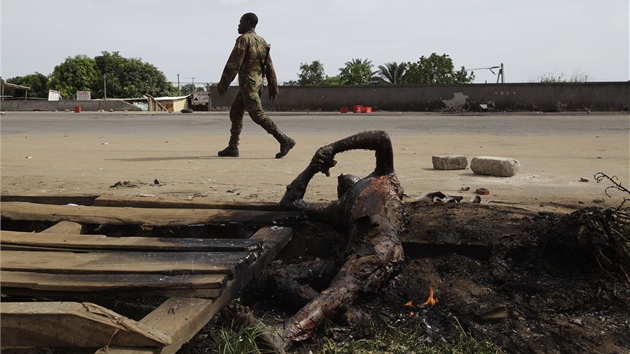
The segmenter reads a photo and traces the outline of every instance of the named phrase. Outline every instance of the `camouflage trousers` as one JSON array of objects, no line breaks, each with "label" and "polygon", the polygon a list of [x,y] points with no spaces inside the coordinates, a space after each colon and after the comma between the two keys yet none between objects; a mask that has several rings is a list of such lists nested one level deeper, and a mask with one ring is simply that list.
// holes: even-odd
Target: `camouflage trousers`
[{"label": "camouflage trousers", "polygon": [[250,92],[244,92],[240,89],[231,107],[230,112],[231,129],[230,130],[232,136],[239,136],[243,127],[243,122],[244,112],[247,111],[252,120],[263,128],[267,133],[272,134],[277,130],[276,124],[268,117],[263,108],[259,92],[258,91]]}]

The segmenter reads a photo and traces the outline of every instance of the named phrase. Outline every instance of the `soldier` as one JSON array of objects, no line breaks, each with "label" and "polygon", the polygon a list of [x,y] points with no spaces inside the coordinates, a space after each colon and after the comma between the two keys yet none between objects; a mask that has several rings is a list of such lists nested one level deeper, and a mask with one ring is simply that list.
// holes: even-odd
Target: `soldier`
[{"label": "soldier", "polygon": [[[406,229],[407,218],[403,206],[403,189],[395,173],[392,144],[387,133],[383,131],[366,131],[319,148],[306,168],[289,186],[280,204],[305,211],[309,219],[328,223],[345,231],[349,239],[345,250],[349,255],[345,263],[325,291],[318,293],[311,291],[304,292],[307,303],[279,328],[267,328],[250,313],[249,309],[239,305],[233,305],[222,312],[226,319],[230,319],[237,325],[247,324],[261,327],[262,333],[259,339],[278,352],[282,352],[293,343],[311,337],[316,327],[327,318],[333,318],[349,308],[361,294],[378,291],[403,262],[404,256],[399,237]],[[374,150],[376,157],[375,171],[363,178],[342,173],[338,178],[338,200],[320,203],[307,202],[303,199],[308,185],[313,176],[320,172],[329,175],[329,170],[337,163],[334,159],[336,154],[357,149]],[[297,292],[305,289],[295,286]]]},{"label": "soldier", "polygon": [[274,103],[279,92],[277,80],[273,64],[269,53],[270,47],[264,39],[255,33],[255,28],[259,20],[254,13],[246,13],[241,17],[238,27],[239,36],[227,62],[218,85],[218,95],[224,95],[230,84],[238,73],[239,90],[230,110],[231,134],[228,147],[218,152],[218,156],[239,157],[238,143],[243,124],[244,111],[247,110],[253,121],[258,124],[276,139],[280,144],[280,152],[276,153],[276,158],[283,158],[297,143],[280,131],[276,125],[263,110],[260,96],[263,88],[263,75],[267,77],[269,88],[269,99]]}]

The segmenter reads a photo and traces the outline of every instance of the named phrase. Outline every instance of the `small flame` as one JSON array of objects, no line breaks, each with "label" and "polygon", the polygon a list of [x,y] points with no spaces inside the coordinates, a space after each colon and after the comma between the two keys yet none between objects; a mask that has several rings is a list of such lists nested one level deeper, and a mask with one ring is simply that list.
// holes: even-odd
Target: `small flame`
[{"label": "small flame", "polygon": [[404,306],[414,308],[416,307],[414,306],[412,300],[408,301],[408,302],[404,304]]},{"label": "small flame", "polygon": [[435,306],[438,301],[438,298],[435,298],[434,295],[434,291],[432,287],[430,287],[430,293],[429,298],[420,306]]}]

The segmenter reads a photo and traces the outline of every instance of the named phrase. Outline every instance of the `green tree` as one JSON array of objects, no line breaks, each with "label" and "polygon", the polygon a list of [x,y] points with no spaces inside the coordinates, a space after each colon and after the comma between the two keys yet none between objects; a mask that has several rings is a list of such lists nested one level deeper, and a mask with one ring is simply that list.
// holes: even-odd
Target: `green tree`
[{"label": "green tree", "polygon": [[194,86],[191,82],[190,84],[186,84],[180,85],[179,92],[182,95],[187,95],[193,92],[194,88]]},{"label": "green tree", "polygon": [[194,92],[202,92],[205,90],[209,90],[210,86],[211,88],[212,86],[206,83],[204,87],[200,87],[195,84],[189,83],[191,84],[185,84],[180,87],[180,91],[181,95],[188,95],[193,93]]},{"label": "green tree", "polygon": [[171,83],[167,81],[165,75],[154,66],[148,63],[144,63],[139,59],[121,57],[118,52],[101,52],[102,55],[94,58],[101,77],[98,83],[92,87],[94,93],[93,97],[98,98],[105,98],[105,88],[108,97],[127,98],[136,97],[140,97],[144,94],[149,94],[155,97],[177,95],[177,88]]},{"label": "green tree", "polygon": [[448,55],[444,54],[440,56],[433,52],[428,58],[424,56],[420,57],[418,62],[411,62],[407,63],[408,68],[403,78],[403,82],[411,84],[458,84],[471,83],[474,79],[474,74],[472,71],[469,75],[463,66],[460,71],[455,72],[453,63],[451,59]]},{"label": "green tree", "polygon": [[367,59],[352,59],[352,61],[346,62],[344,68],[339,68],[340,72],[339,77],[341,84],[346,85],[368,85],[374,83],[374,74],[372,71],[373,66],[371,61]]},{"label": "green tree", "polygon": [[315,86],[322,85],[326,77],[323,65],[317,60],[310,63],[312,64],[301,63],[300,68],[300,73],[298,73],[298,78],[297,85],[302,86]]},{"label": "green tree", "polygon": [[[7,82],[10,83],[29,87],[31,88],[28,92],[28,97],[43,98],[48,98],[48,84],[49,80],[48,77],[40,73],[36,72],[35,74],[30,74],[23,76],[19,76],[12,78],[8,79]],[[4,94],[16,96],[14,90],[7,89]]]},{"label": "green tree", "polygon": [[407,63],[400,63],[393,62],[389,63],[385,63],[384,65],[379,65],[378,68],[379,70],[375,73],[379,76],[378,79],[378,83],[384,83],[394,85],[398,85],[404,83],[403,78],[407,70]]},{"label": "green tree", "polygon": [[78,55],[74,57],[69,57],[61,64],[55,67],[50,77],[49,86],[50,89],[59,91],[63,98],[76,98],[76,92],[91,90],[97,83],[100,75],[94,60],[84,55]]},{"label": "green tree", "polygon": [[217,87],[217,83],[205,83],[204,86],[204,90],[207,92],[211,92],[211,89]]},{"label": "green tree", "polygon": [[322,83],[322,85],[333,86],[343,85],[342,84],[342,82],[339,76],[326,76],[326,77]]}]

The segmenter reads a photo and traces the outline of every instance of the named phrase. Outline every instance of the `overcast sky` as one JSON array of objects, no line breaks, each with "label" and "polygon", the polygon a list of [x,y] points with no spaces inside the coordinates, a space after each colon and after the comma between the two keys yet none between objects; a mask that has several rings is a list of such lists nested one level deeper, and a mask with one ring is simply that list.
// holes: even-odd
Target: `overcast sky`
[{"label": "overcast sky", "polygon": [[239,18],[244,12],[255,12],[259,18],[257,32],[273,45],[271,53],[280,83],[296,79],[300,64],[320,60],[328,76],[336,76],[345,63],[354,59],[369,59],[376,68],[386,63],[415,61],[432,53],[449,55],[456,68],[475,69],[476,83],[496,82],[497,76],[486,68],[504,64],[505,82],[538,82],[541,76],[586,77],[588,81],[629,81],[629,0],[535,0],[521,1],[499,0],[245,0],[190,1],[144,0],[1,0],[1,49],[0,74],[4,80],[37,72],[48,75],[67,58],[82,54],[92,58],[104,51],[115,52],[126,58],[136,58],[154,65],[172,82],[191,83],[217,82],[236,38]]}]

